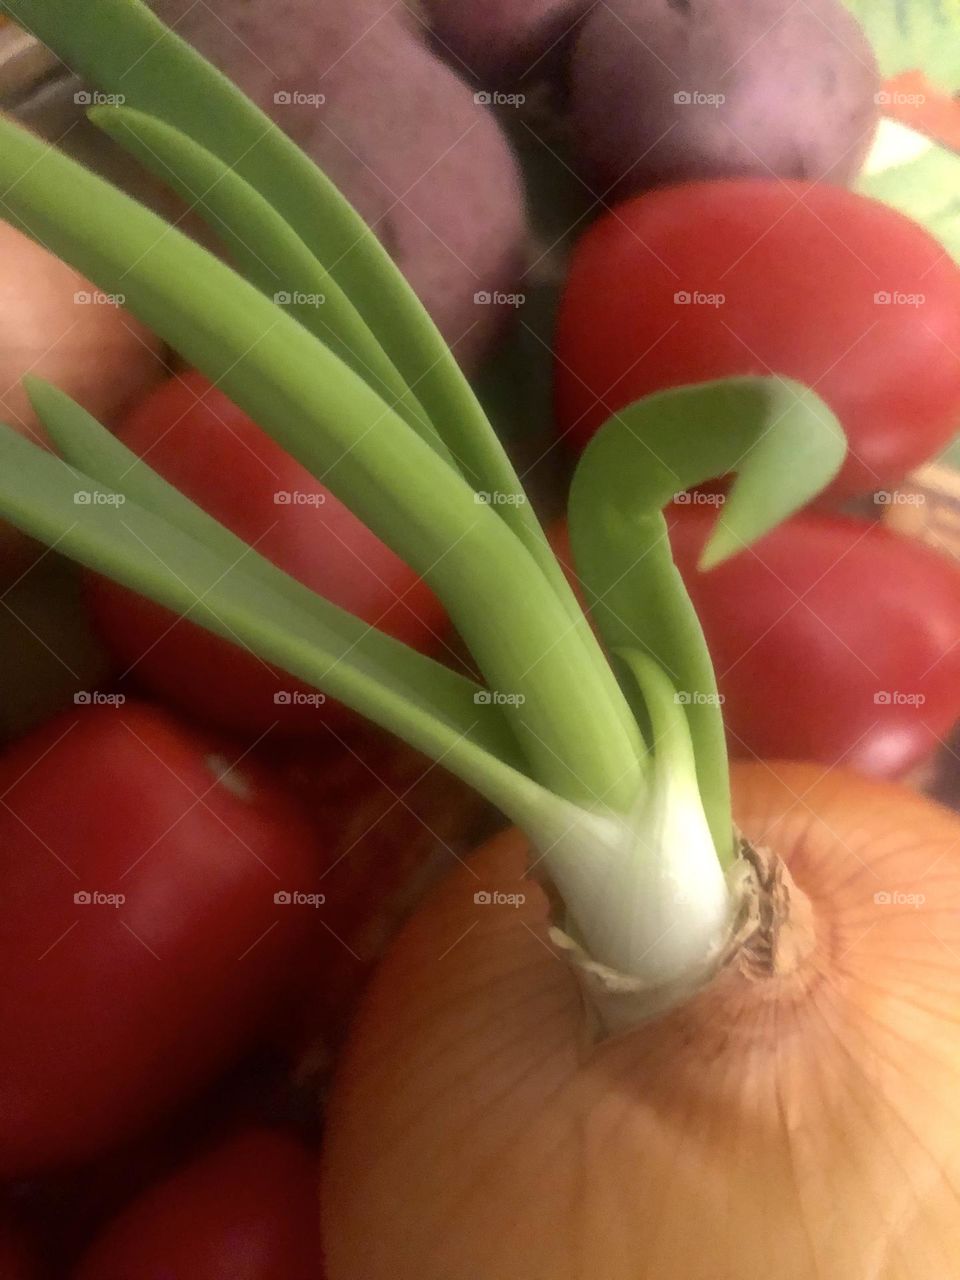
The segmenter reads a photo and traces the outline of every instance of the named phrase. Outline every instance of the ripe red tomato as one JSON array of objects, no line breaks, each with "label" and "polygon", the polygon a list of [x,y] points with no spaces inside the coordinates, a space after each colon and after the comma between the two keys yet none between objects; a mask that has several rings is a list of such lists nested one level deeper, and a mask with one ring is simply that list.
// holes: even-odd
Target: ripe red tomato
[{"label": "ripe red tomato", "polygon": [[0,1280],[31,1280],[37,1273],[32,1261],[29,1257],[27,1246],[11,1220],[0,1210]]},{"label": "ripe red tomato", "polygon": [[667,187],[625,202],[597,221],[577,246],[559,313],[556,344],[556,403],[560,429],[581,447],[611,413],[656,390],[728,376],[781,374],[814,388],[838,416],[848,436],[850,453],[832,492],[846,495],[892,484],[950,440],[960,421],[960,271],[943,248],[916,224],[882,204],[829,184],[743,180],[703,182]]},{"label": "ripe red tomato", "polygon": [[321,884],[328,900],[321,920],[328,927],[315,930],[298,985],[302,993],[292,1019],[279,1028],[283,1048],[310,1057],[318,1045],[328,1052],[339,1047],[364,986],[403,921],[429,887],[490,833],[497,819],[485,801],[458,779],[451,777],[407,745],[368,724],[359,723],[328,750],[324,738],[317,743],[288,740],[270,749],[270,764],[310,808],[312,818],[325,833]]},{"label": "ripe red tomato", "polygon": [[275,901],[275,893],[315,893],[318,873],[313,838],[299,807],[255,765],[231,768],[232,758],[216,740],[182,727],[169,715],[143,704],[93,706],[62,715],[0,757],[0,970],[0,1177],[72,1163],[135,1133],[223,1067],[262,1026],[303,952],[318,912],[315,907]]},{"label": "ripe red tomato", "polygon": [[714,507],[676,504],[666,512],[675,557],[699,615],[716,668],[731,750],[734,755],[843,762],[878,776],[897,776],[922,759],[944,738],[960,715],[960,570],[938,553],[867,521],[807,512],[785,523],[757,544],[716,569],[700,574],[695,565],[717,512]]},{"label": "ripe red tomato", "polygon": [[[134,409],[117,433],[124,443],[169,481],[269,559],[325,597],[367,622],[424,652],[438,647],[446,623],[442,607],[425,583],[343,505],[221,393],[195,372],[167,382]],[[247,652],[107,580],[91,579],[90,598],[95,618],[107,642],[138,681],[191,714],[220,726],[259,733],[273,725],[293,733],[317,732],[325,722],[342,723],[345,712],[333,702],[318,701],[316,693]]]},{"label": "ripe red tomato", "polygon": [[226,1280],[322,1280],[318,1223],[317,1174],[312,1154],[292,1137],[267,1129],[250,1129],[238,1134],[149,1189],[124,1210],[96,1240],[76,1271],[76,1280]]}]

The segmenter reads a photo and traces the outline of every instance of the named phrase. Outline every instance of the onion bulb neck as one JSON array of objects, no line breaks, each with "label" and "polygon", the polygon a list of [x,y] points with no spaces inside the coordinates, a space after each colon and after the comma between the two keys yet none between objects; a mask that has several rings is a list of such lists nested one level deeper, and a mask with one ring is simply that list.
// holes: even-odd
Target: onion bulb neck
[{"label": "onion bulb neck", "polygon": [[756,933],[761,889],[756,863],[741,855],[725,873],[713,840],[698,785],[695,758],[683,702],[658,662],[633,650],[621,655],[641,688],[649,714],[652,745],[643,787],[632,810],[624,815],[591,813],[566,804],[521,822],[541,856],[535,864],[554,904],[553,944],[574,969],[583,990],[597,1039],[626,1030],[683,1003],[703,987],[741,948],[747,935]]}]

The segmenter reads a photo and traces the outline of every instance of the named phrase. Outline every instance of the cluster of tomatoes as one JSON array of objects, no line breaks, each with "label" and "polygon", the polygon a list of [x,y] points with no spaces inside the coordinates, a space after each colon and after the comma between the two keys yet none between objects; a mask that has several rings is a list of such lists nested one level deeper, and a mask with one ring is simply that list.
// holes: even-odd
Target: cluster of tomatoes
[{"label": "cluster of tomatoes", "polygon": [[[84,578],[85,605],[112,657],[112,680],[76,693],[71,706],[15,741],[0,758],[0,963],[0,1170],[13,1214],[48,1240],[53,1264],[87,1280],[188,1275],[197,1280],[316,1280],[318,1252],[313,1126],[291,1123],[299,1110],[313,1116],[318,1089],[363,980],[419,885],[451,864],[450,846],[483,819],[481,803],[414,753],[362,725],[345,709],[238,648],[92,574]],[[156,386],[120,421],[117,434],[159,472],[300,580],[366,621],[425,651],[444,651],[446,618],[435,596],[331,494],[200,376],[186,372]],[[237,1106],[218,1104],[225,1072],[239,1078]],[[13,1280],[33,1274],[14,1264],[12,1233],[0,1276]],[[296,1106],[298,1073],[311,1105]]]},{"label": "cluster of tomatoes", "polygon": [[960,271],[943,247],[918,225],[886,206],[840,187],[769,179],[695,182],[666,188],[624,202],[595,223],[576,249],[561,306],[557,342],[557,418],[565,437],[581,447],[609,416],[641,396],[678,385],[741,375],[785,376],[814,389],[840,420],[848,439],[848,460],[818,507],[801,513],[756,545],[710,573],[698,573],[697,560],[725,499],[726,484],[680,494],[667,514],[674,554],[700,617],[717,671],[731,750],[737,756],[844,763],[881,776],[900,776],[932,753],[960,717],[960,569],[943,553],[897,535],[876,517],[919,496],[902,483],[911,469],[940,452],[960,426]]}]

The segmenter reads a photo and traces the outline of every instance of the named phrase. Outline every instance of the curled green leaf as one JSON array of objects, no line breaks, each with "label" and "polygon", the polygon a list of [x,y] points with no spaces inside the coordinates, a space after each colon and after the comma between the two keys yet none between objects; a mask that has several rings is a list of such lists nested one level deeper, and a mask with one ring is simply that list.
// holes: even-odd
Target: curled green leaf
[{"label": "curled green leaf", "polygon": [[[810,389],[783,378],[737,378],[668,390],[636,402],[611,418],[590,442],[575,472],[569,503],[570,536],[577,572],[585,587],[588,606],[609,649],[646,651],[660,662],[684,702],[694,747],[698,777],[711,830],[721,860],[733,855],[726,749],[716,681],[701,627],[672,558],[663,511],[674,498],[710,478],[737,473],[704,552],[701,568],[709,568],[750,545],[818,494],[838,472],[846,453],[845,437],[834,415]],[[635,709],[642,722],[646,710],[635,698]]]}]

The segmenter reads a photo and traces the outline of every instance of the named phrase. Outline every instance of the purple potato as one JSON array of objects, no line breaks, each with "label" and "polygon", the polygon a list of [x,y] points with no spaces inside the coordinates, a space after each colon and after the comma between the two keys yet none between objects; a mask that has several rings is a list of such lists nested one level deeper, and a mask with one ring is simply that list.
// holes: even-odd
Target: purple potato
[{"label": "purple potato", "polygon": [[228,75],[315,160],[359,211],[403,272],[466,369],[473,371],[515,309],[496,298],[516,294],[527,241],[524,199],[518,164],[490,109],[475,100],[474,91],[428,51],[416,33],[422,30],[405,7],[385,0],[277,0],[266,6],[258,0],[159,0],[157,13]]},{"label": "purple potato", "polygon": [[873,51],[856,20],[837,0],[609,0],[593,9],[580,28],[572,59],[571,111],[574,143],[582,170],[600,194],[620,197],[664,182],[740,176],[776,177],[846,184],[856,176],[870,145],[878,116],[879,75]]},{"label": "purple potato", "polygon": [[592,0],[422,0],[435,35],[443,50],[481,83],[493,87],[517,81],[530,71],[543,68],[550,53],[576,25],[578,18],[589,6]]}]

